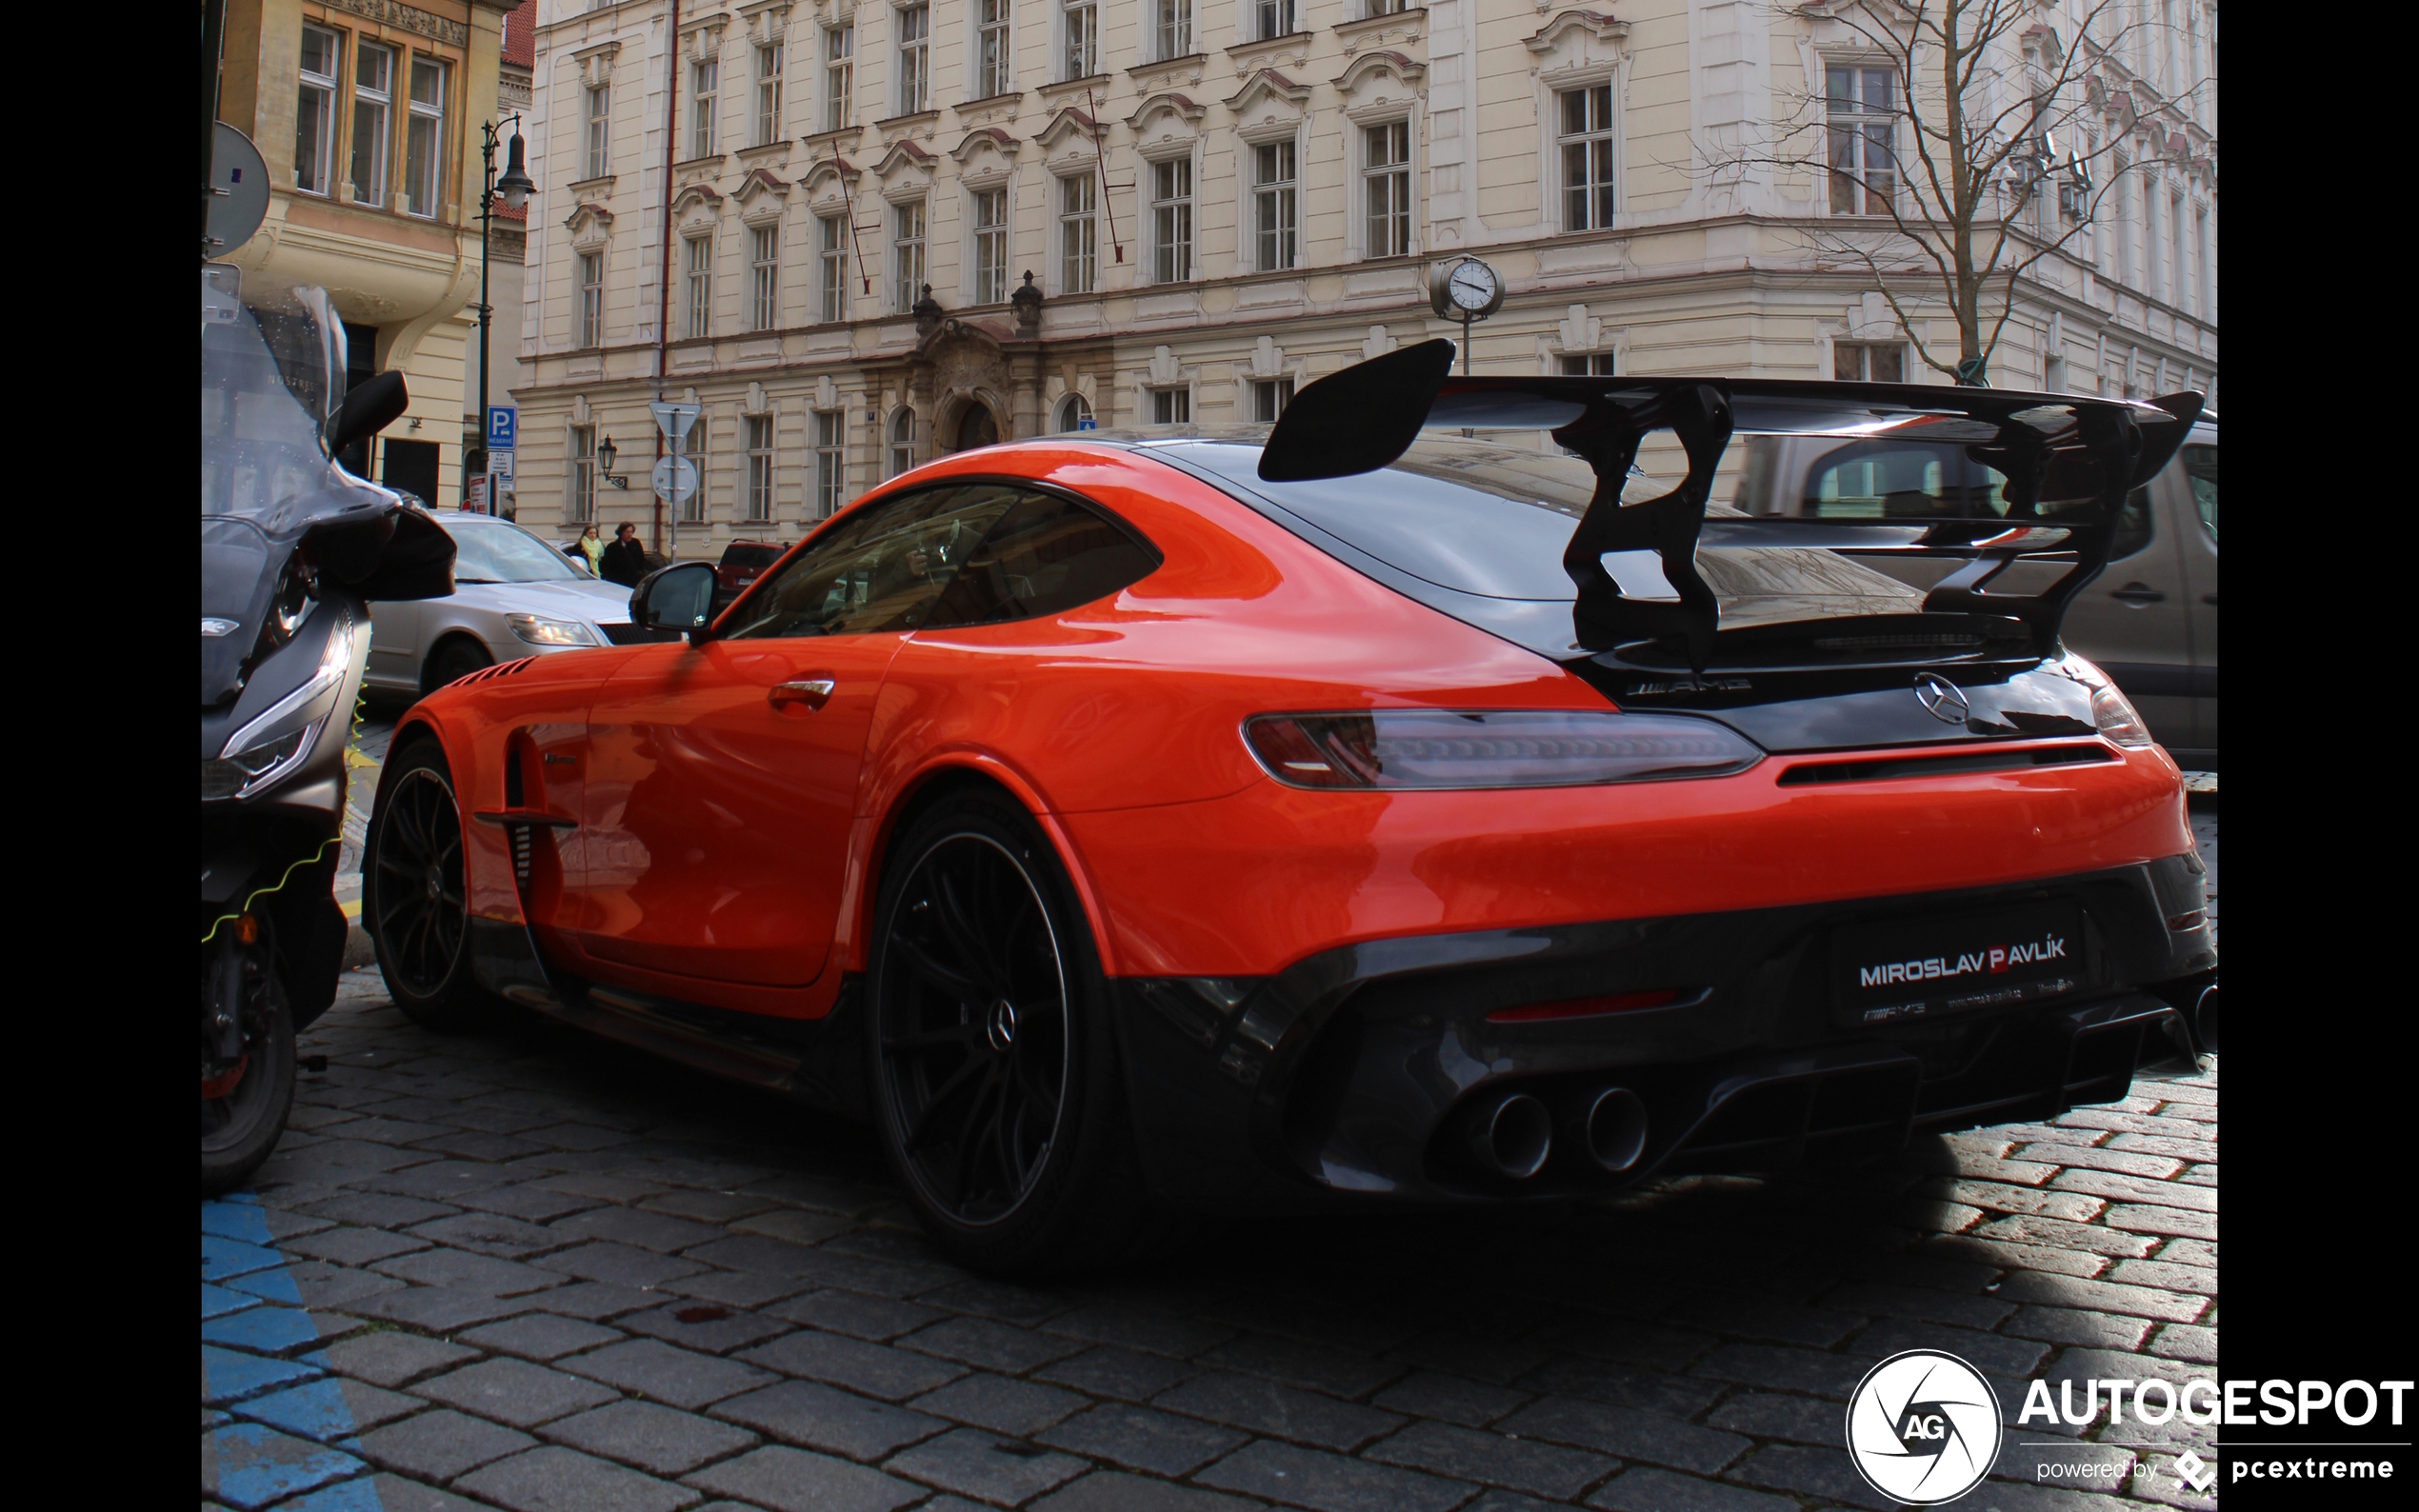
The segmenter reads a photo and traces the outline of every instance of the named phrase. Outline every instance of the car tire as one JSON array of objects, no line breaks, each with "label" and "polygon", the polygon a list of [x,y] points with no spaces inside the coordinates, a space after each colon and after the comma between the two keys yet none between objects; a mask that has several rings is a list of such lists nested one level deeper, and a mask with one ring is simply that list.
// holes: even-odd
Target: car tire
[{"label": "car tire", "polygon": [[883,1148],[930,1237],[955,1261],[979,1273],[1013,1278],[1056,1274],[1131,1259],[1170,1228],[1147,1199],[1125,1100],[1107,980],[1070,880],[1037,825],[1002,794],[972,788],[945,799],[914,820],[892,849],[876,913],[866,987],[869,1098]]},{"label": "car tire", "polygon": [[430,661],[425,678],[425,692],[432,692],[476,671],[494,665],[494,659],[479,642],[466,637],[458,637],[446,643]]},{"label": "car tire", "polygon": [[392,1001],[415,1024],[439,1031],[460,1030],[491,1017],[499,1002],[478,985],[472,970],[463,858],[465,842],[461,812],[443,750],[433,737],[415,738],[385,764],[362,850],[363,922]]}]

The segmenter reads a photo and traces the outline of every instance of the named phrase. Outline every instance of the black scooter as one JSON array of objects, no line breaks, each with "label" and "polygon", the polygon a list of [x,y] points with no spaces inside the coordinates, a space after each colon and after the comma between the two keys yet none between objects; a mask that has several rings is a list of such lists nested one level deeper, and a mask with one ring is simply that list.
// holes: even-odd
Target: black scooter
[{"label": "black scooter", "polygon": [[452,540],[391,491],[346,472],[334,455],[399,417],[409,402],[401,374],[379,374],[347,394],[344,328],[319,288],[242,289],[237,269],[220,263],[202,269],[202,888],[200,973],[203,1196],[242,1185],[268,1157],[284,1129],[295,1087],[296,1035],[334,1001],[348,925],[333,896],[348,781],[345,753],[370,647],[370,600],[440,597],[452,592]]}]

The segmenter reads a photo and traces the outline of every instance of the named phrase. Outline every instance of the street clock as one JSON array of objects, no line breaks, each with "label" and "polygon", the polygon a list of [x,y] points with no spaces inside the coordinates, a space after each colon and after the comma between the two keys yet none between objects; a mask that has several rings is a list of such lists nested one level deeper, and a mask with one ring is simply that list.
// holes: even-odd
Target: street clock
[{"label": "street clock", "polygon": [[1465,375],[1469,372],[1469,325],[1496,313],[1504,302],[1506,290],[1502,276],[1490,266],[1475,256],[1466,254],[1454,262],[1435,264],[1429,274],[1430,306],[1438,319],[1459,322],[1463,328],[1462,353]]}]

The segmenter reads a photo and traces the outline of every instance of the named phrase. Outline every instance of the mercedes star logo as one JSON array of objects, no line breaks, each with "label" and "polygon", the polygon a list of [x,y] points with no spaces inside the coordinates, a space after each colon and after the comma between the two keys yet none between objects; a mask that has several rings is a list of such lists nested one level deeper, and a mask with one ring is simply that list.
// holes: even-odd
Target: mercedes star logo
[{"label": "mercedes star logo", "polygon": [[1947,724],[1961,724],[1967,721],[1969,711],[1968,700],[1959,688],[1938,675],[1924,672],[1915,678],[1913,687],[1920,702],[1935,717]]}]

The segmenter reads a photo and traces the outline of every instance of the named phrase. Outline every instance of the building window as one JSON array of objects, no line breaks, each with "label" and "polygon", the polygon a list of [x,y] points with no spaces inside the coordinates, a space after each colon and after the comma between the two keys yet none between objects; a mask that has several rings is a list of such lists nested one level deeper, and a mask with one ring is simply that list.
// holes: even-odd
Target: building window
[{"label": "building window", "polygon": [[1251,385],[1254,421],[1260,423],[1275,423],[1293,396],[1294,380],[1289,376],[1270,380],[1254,380]]},{"label": "building window", "polygon": [[680,506],[676,518],[683,524],[703,523],[706,518],[711,477],[709,453],[710,416],[701,413],[684,444],[684,454],[690,460],[696,470],[698,483],[697,490]]},{"label": "building window", "polygon": [[894,313],[910,313],[918,298],[925,272],[926,205],[922,200],[894,207]]},{"label": "building window", "polygon": [[849,299],[845,217],[839,215],[818,216],[818,266],[820,318],[826,325],[849,319]]},{"label": "building window", "polygon": [[930,108],[929,48],[930,8],[926,4],[896,9],[898,90],[896,114],[903,115],[918,113]]},{"label": "building window", "polygon": [[772,519],[773,488],[773,421],[770,415],[746,417],[748,485],[746,499],[746,521],[752,523],[766,523]]},{"label": "building window", "polygon": [[1560,361],[1560,372],[1566,376],[1613,376],[1615,372],[1615,356],[1611,351],[1564,355]]},{"label": "building window", "polygon": [[1009,249],[1008,190],[1004,188],[972,191],[975,280],[973,302],[979,304],[997,303],[1007,299]]},{"label": "building window", "polygon": [[1833,345],[1833,376],[1835,380],[1885,383],[1905,382],[1905,359],[1903,343],[1849,343],[1840,342]]},{"label": "building window", "polygon": [[570,431],[571,443],[571,460],[567,505],[567,520],[583,524],[595,519],[595,429],[591,427],[573,427]]},{"label": "building window", "polygon": [[1096,218],[1095,177],[1088,172],[1058,179],[1060,204],[1061,291],[1068,294],[1091,292],[1096,274]]},{"label": "building window", "polygon": [[609,170],[610,113],[610,85],[598,84],[587,90],[585,178],[592,179],[604,177]]},{"label": "building window", "polygon": [[340,39],[336,32],[307,25],[302,28],[295,163],[295,187],[304,192],[324,195],[329,191],[328,171],[334,146],[332,132]]},{"label": "building window", "polygon": [[1192,52],[1192,0],[1156,0],[1155,58],[1163,60],[1186,56]]},{"label": "building window", "polygon": [[2197,209],[2195,213],[2192,256],[2195,289],[2194,313],[2205,322],[2212,317],[2215,306],[2213,277],[2209,259],[2209,217],[2206,209]]},{"label": "building window", "polygon": [[354,202],[384,209],[390,155],[394,52],[390,49],[362,42],[356,49],[350,172]]},{"label": "building window", "polygon": [[828,518],[841,506],[845,488],[845,452],[843,435],[844,415],[840,411],[819,410],[813,414],[815,436],[815,472],[814,519]]},{"label": "building window", "polygon": [[853,26],[851,22],[826,29],[824,34],[825,131],[835,131],[846,128],[853,113]]},{"label": "building window", "polygon": [[692,63],[691,115],[691,158],[703,158],[714,155],[718,149],[715,119],[719,67],[718,59],[707,59]]},{"label": "building window", "polygon": [[1253,16],[1255,29],[1253,34],[1255,40],[1271,38],[1289,34],[1295,30],[1295,0],[1255,0]]},{"label": "building window", "polygon": [[1296,145],[1292,140],[1253,147],[1253,209],[1257,269],[1264,271],[1293,268],[1298,260],[1298,219]]},{"label": "building window", "polygon": [[407,131],[404,189],[407,213],[425,218],[435,218],[443,178],[442,166],[446,84],[446,66],[429,59],[413,58],[410,67],[410,117]]},{"label": "building window", "polygon": [[601,252],[579,253],[577,266],[579,293],[579,347],[597,348],[602,342],[602,306],[603,256]]},{"label": "building window", "polygon": [[980,97],[986,98],[1005,93],[1011,88],[1012,61],[1010,20],[1011,0],[977,0],[977,57],[976,79]]},{"label": "building window", "polygon": [[1407,0],[1368,0],[1365,10],[1365,17],[1372,17],[1400,13],[1407,9]]},{"label": "building window", "polygon": [[1410,209],[1409,122],[1401,121],[1367,129],[1364,133],[1366,151],[1364,173],[1369,236],[1367,255],[1375,258],[1408,255],[1410,249],[1411,219]]},{"label": "building window", "polygon": [[711,242],[710,237],[701,236],[686,239],[686,335],[690,338],[702,338],[710,334],[711,271]]},{"label": "building window", "polygon": [[2177,193],[2171,199],[2171,212],[2169,218],[2171,257],[2170,302],[2180,310],[2190,310],[2192,304],[2185,229],[2188,224],[2185,195]]},{"label": "building window", "polygon": [[911,408],[902,408],[894,416],[890,428],[890,457],[889,475],[894,477],[912,468],[914,465],[915,434],[915,415]]},{"label": "building window", "polygon": [[1098,0],[1062,0],[1062,20],[1064,31],[1063,79],[1087,78],[1100,71]]},{"label": "building window", "polygon": [[1192,274],[1193,208],[1190,158],[1183,157],[1150,164],[1156,282],[1166,283],[1190,281]]},{"label": "building window", "polygon": [[1895,77],[1889,69],[1836,66],[1827,68],[1827,98],[1829,124],[1829,209],[1835,214],[1889,214],[1894,201],[1896,178],[1894,148]]},{"label": "building window", "polygon": [[1190,389],[1183,388],[1150,389],[1153,423],[1162,425],[1190,423]]},{"label": "building window", "polygon": [[752,283],[751,324],[754,330],[770,330],[778,324],[778,261],[779,230],[777,227],[764,227],[752,229]]},{"label": "building window", "polygon": [[1057,408],[1053,428],[1057,432],[1073,432],[1092,428],[1093,411],[1088,401],[1080,393],[1069,393]]},{"label": "building window", "polygon": [[1563,168],[1565,231],[1603,229],[1611,224],[1614,201],[1611,89],[1609,81],[1578,90],[1562,91],[1559,96],[1560,129],[1559,145]]},{"label": "building window", "polygon": [[770,43],[755,48],[755,135],[753,145],[764,146],[779,140],[781,132],[781,107],[783,50],[781,43]]}]

